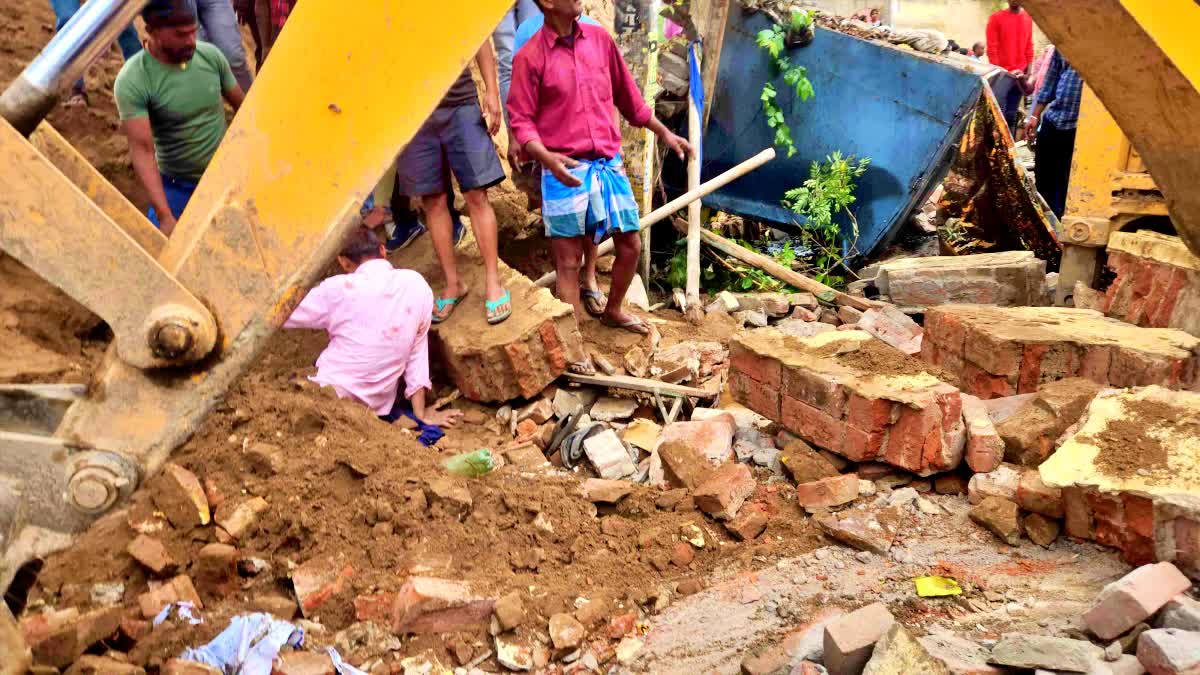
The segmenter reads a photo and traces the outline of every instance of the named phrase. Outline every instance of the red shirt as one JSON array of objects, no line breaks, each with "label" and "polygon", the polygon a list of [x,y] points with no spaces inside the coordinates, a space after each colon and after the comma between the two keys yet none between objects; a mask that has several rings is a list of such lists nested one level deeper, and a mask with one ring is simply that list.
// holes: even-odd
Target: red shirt
[{"label": "red shirt", "polygon": [[576,21],[572,36],[560,37],[548,26],[544,27],[516,54],[513,64],[512,83],[507,105],[512,130],[517,141],[522,146],[539,139],[548,150],[581,159],[612,158],[621,152],[621,135],[615,112],[619,111],[635,127],[645,127],[651,119],[652,113],[610,34],[604,28]]},{"label": "red shirt", "polygon": [[1017,70],[1026,70],[1034,61],[1033,32],[1033,24],[1031,16],[1022,9],[1016,12],[1005,9],[994,13],[989,19],[986,32],[988,59],[990,63],[1008,71]]}]

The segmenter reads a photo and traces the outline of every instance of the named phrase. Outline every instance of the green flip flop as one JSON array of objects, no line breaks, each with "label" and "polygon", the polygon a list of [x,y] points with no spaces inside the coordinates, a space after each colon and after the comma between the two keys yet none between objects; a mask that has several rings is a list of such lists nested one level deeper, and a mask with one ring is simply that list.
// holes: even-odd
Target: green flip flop
[{"label": "green flip flop", "polygon": [[[504,321],[511,316],[512,310],[512,305],[510,292],[506,289],[503,295],[498,299],[494,301],[486,301],[485,304],[487,322],[492,325],[498,324]],[[502,312],[498,312],[498,308],[506,304],[509,306]]]},{"label": "green flip flop", "polygon": [[449,319],[458,305],[467,295],[469,291],[465,291],[457,297],[449,298],[439,298],[435,300],[435,311],[432,316],[431,323],[439,324]]}]

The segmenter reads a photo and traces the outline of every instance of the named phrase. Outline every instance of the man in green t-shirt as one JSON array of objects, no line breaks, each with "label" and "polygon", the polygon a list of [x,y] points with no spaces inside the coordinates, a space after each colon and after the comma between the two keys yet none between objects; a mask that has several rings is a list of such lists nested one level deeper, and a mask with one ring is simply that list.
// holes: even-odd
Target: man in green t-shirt
[{"label": "man in green t-shirt", "polygon": [[152,0],[143,12],[148,36],[144,49],[125,63],[116,80],[115,95],[123,129],[129,141],[132,164],[150,199],[149,219],[169,236],[221,141],[227,127],[223,100],[236,111],[244,100],[244,92],[238,85],[225,56],[212,44],[196,41],[196,19],[186,0]]}]

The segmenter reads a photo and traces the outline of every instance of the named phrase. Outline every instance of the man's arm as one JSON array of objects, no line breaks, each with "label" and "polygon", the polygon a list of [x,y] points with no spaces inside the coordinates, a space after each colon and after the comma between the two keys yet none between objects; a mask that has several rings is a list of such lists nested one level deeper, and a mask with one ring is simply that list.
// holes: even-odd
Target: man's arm
[{"label": "man's arm", "polygon": [[618,110],[632,126],[648,128],[682,159],[691,153],[691,149],[687,141],[667,129],[654,115],[652,110],[646,103],[638,85],[614,40],[609,36],[609,64],[612,80],[613,97]]},{"label": "man's arm", "polygon": [[1063,62],[1057,50],[1051,60],[1040,89],[1037,94],[1036,103],[1033,111],[1026,122],[1026,138],[1034,139],[1043,114],[1055,98],[1059,81],[1063,71]]},{"label": "man's arm", "polygon": [[499,90],[498,69],[496,54],[490,39],[486,39],[477,52],[476,60],[485,84],[484,111],[487,115],[490,134],[494,135],[498,133],[503,122]]},{"label": "man's arm", "polygon": [[223,91],[223,98],[231,106],[235,113],[237,112],[244,101],[245,94],[241,87],[236,85],[231,88]]},{"label": "man's arm", "polygon": [[417,333],[404,370],[405,396],[409,399],[414,415],[423,423],[452,428],[462,416],[462,411],[451,409],[439,411],[429,409],[426,405],[427,391],[432,388],[429,372],[429,352],[428,348],[429,314],[427,314]]},{"label": "man's arm", "polygon": [[161,232],[170,237],[176,224],[176,218],[169,207],[155,154],[155,148],[150,123],[148,117],[139,117],[122,121],[122,128],[128,140],[133,168],[148,196],[150,203],[154,208],[159,220]]}]

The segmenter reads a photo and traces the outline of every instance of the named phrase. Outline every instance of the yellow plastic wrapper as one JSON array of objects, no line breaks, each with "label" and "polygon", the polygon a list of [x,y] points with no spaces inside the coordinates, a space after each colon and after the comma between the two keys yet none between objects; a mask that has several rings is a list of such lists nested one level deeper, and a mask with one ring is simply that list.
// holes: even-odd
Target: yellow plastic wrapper
[{"label": "yellow plastic wrapper", "polygon": [[951,578],[939,576],[924,576],[913,579],[916,586],[917,594],[921,597],[938,597],[958,595],[962,594],[962,590],[957,581]]}]

